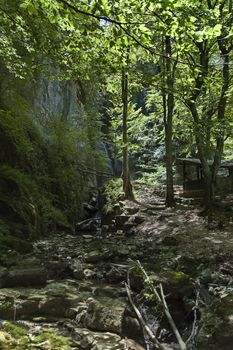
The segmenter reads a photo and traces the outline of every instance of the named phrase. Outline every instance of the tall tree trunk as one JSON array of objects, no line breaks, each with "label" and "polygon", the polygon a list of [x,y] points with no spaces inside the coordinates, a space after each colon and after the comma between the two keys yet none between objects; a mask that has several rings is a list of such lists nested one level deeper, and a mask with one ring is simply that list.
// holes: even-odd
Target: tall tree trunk
[{"label": "tall tree trunk", "polygon": [[188,102],[188,105],[194,121],[194,130],[196,142],[198,152],[199,160],[200,158],[203,173],[204,187],[204,205],[207,210],[211,210],[213,201],[214,188],[214,184],[212,183],[211,168],[208,162],[208,157],[206,151],[206,147],[202,134],[199,115],[198,116],[198,111],[196,105],[193,100],[192,100]]},{"label": "tall tree trunk", "polygon": [[195,127],[194,127],[196,142],[204,176],[204,204],[207,212],[211,214],[213,204],[217,173],[221,164],[221,160],[223,152],[225,129],[225,114],[227,99],[227,94],[229,86],[229,52],[233,49],[233,45],[227,49],[220,36],[218,40],[220,55],[223,60],[222,77],[222,87],[217,110],[217,116],[218,124],[221,125],[216,142],[216,143],[213,165],[208,165],[208,154],[205,142],[202,135],[201,124],[201,120],[198,113],[196,100],[200,96],[201,90],[204,84],[204,78],[207,74],[209,57],[203,43],[199,43],[200,59],[200,63],[202,66],[202,70],[196,78],[196,84],[195,89],[190,99],[187,103],[191,112],[194,122]]},{"label": "tall tree trunk", "polygon": [[172,68],[170,57],[172,56],[171,40],[170,36],[165,36],[165,47],[166,63],[164,68],[166,76],[165,81],[166,79],[165,86],[166,84],[167,95],[164,91],[163,98],[164,117],[165,133],[165,137],[166,159],[166,206],[170,207],[174,206],[175,201],[174,200],[173,177],[173,142],[172,138],[173,134],[173,124],[174,102],[174,94],[173,90],[174,86],[174,73],[176,65],[176,62]]},{"label": "tall tree trunk", "polygon": [[123,186],[123,190],[125,194],[125,198],[128,199],[132,199],[134,198],[132,186],[130,178],[130,176],[128,158],[128,143],[127,130],[128,108],[128,74],[125,69],[126,68],[122,68],[122,91],[123,113],[123,131],[122,135],[123,143],[123,163],[122,172]]},{"label": "tall tree trunk", "polygon": [[207,210],[211,210],[212,209],[214,189],[214,184],[212,183],[211,168],[208,162],[208,152],[203,134],[202,125],[202,121],[199,114],[197,107],[197,100],[199,96],[200,96],[204,86],[204,78],[207,76],[208,70],[209,57],[207,47],[207,41],[197,44],[199,51],[199,55],[201,70],[197,75],[195,79],[195,87],[189,99],[186,101],[192,115],[193,120],[194,124],[194,131],[198,153],[202,168],[203,173],[204,187],[204,205]]},{"label": "tall tree trunk", "polygon": [[218,105],[217,116],[218,121],[221,128],[218,135],[214,160],[212,168],[212,182],[215,183],[218,170],[221,164],[221,160],[223,152],[224,147],[225,127],[225,114],[227,102],[227,94],[229,86],[230,75],[229,64],[229,55],[231,50],[232,52],[233,45],[227,49],[223,42],[222,38],[219,38],[218,43],[219,43],[220,55],[223,60],[222,77],[223,81],[222,86],[220,98]]}]

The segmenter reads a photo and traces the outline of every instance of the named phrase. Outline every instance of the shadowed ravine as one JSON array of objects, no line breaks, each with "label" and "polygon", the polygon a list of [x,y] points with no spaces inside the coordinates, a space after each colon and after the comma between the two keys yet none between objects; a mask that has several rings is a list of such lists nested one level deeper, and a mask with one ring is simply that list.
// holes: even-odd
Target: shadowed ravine
[{"label": "shadowed ravine", "polygon": [[[199,280],[196,328],[196,335],[188,345],[189,349],[211,350],[230,349],[231,340],[230,307],[232,302],[231,291],[231,262],[232,253],[230,235],[231,225],[221,232],[215,227],[208,227],[191,204],[182,203],[174,209],[166,209],[163,204],[163,199],[153,194],[152,188],[144,187],[138,193],[138,202],[120,201],[115,207],[115,215],[102,216],[102,225],[96,225],[94,219],[79,225],[76,234],[55,233],[43,240],[35,241],[32,253],[22,255],[10,250],[2,259],[0,296],[1,302],[0,310],[2,329],[0,334],[6,349],[27,349],[88,349],[93,350],[122,349],[156,349],[142,330],[138,321],[128,302],[124,283],[127,279],[127,271],[131,269],[130,278],[133,299],[145,320],[163,344],[167,343],[167,349],[175,349],[175,339],[161,310],[153,298],[144,296],[150,292],[135,269],[131,268],[138,259],[156,284],[162,282],[171,314],[184,339],[189,338],[193,325],[197,286]],[[228,256],[228,261],[223,261],[223,256]],[[81,230],[83,225],[86,231]]]}]

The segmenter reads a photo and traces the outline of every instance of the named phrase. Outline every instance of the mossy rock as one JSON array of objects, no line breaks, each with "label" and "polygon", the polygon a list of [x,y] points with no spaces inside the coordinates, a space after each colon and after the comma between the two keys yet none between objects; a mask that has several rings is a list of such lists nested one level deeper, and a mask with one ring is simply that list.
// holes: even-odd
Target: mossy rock
[{"label": "mossy rock", "polygon": [[40,344],[42,343],[46,346],[43,348],[50,350],[71,350],[73,349],[72,344],[72,340],[66,337],[60,335],[54,331],[50,330],[46,330],[48,331],[44,331],[40,334],[34,338],[33,343],[36,344]]},{"label": "mossy rock", "polygon": [[0,349],[7,350],[14,350],[12,349],[22,350],[27,349],[30,341],[28,336],[27,333],[27,329],[16,324],[12,322],[5,322],[3,328],[6,341],[6,342],[3,343],[3,347],[1,343],[0,343],[2,347],[0,347]]},{"label": "mossy rock", "polygon": [[200,345],[200,349],[207,350],[218,349],[231,350],[233,342],[233,295],[228,295],[221,299],[216,300],[210,304],[207,308],[202,310],[202,326],[198,338],[198,342]]},{"label": "mossy rock", "polygon": [[9,232],[1,232],[0,230],[0,254],[6,252],[6,250],[7,250],[11,249],[21,253],[27,253],[31,252],[33,248],[31,242],[25,239],[20,238],[16,236],[15,236]]},{"label": "mossy rock", "polygon": [[44,285],[46,284],[47,276],[47,270],[46,270],[42,267],[21,267],[20,265],[15,268],[14,268],[10,270],[3,283],[4,288],[5,287],[20,287],[39,286]]},{"label": "mossy rock", "polygon": [[1,350],[5,350],[9,349],[9,347],[12,343],[12,338],[6,331],[2,330],[0,332],[0,348]]},{"label": "mossy rock", "polygon": [[73,341],[70,338],[60,335],[55,331],[51,329],[42,329],[41,333],[34,338],[30,338],[29,334],[33,332],[33,328],[24,328],[19,325],[12,322],[6,322],[3,327],[3,331],[0,331],[0,350],[14,350],[37,349],[40,344],[40,349],[49,350],[72,350],[74,347]]},{"label": "mossy rock", "polygon": [[180,271],[179,272],[173,271],[167,271],[162,274],[163,279],[164,277],[166,281],[164,285],[165,292],[167,292],[173,296],[171,297],[182,297],[186,296],[187,297],[192,295],[194,291],[194,282],[192,278],[188,275]]},{"label": "mossy rock", "polygon": [[27,335],[27,330],[25,328],[21,327],[18,325],[12,322],[6,322],[4,325],[4,330],[11,334],[12,336],[13,337],[17,339],[21,338]]},{"label": "mossy rock", "polygon": [[[84,322],[85,326],[89,329],[96,331],[105,332],[110,332],[118,334],[121,334],[122,330],[122,322],[124,314],[125,306],[121,301],[118,305],[113,305],[111,298],[101,298],[101,302],[90,298],[88,302],[88,307]],[[112,303],[109,305],[109,301]]]},{"label": "mossy rock", "polygon": [[1,300],[0,305],[0,318],[4,319],[8,319],[12,320],[14,317],[14,299],[10,297],[5,297],[7,298]]}]

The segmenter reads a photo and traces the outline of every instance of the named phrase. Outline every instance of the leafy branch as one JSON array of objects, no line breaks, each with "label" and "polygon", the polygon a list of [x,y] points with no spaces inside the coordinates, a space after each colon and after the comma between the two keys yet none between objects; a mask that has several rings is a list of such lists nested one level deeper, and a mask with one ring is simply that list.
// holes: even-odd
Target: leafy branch
[{"label": "leafy branch", "polygon": [[[124,22],[118,21],[109,17],[110,16],[97,15],[91,12],[85,11],[71,4],[65,0],[56,0],[59,2],[73,10],[75,12],[82,15],[88,16],[93,18],[111,23],[116,25],[130,38],[137,44],[144,49],[153,55],[164,58],[174,61],[183,65],[194,66],[200,66],[196,64],[191,64],[187,62],[180,60],[174,59],[171,57],[165,54],[156,52],[153,48],[143,43],[133,34],[127,29],[126,29],[124,25],[141,24],[148,24],[148,20],[147,22]],[[151,22],[150,20],[149,23]]]}]

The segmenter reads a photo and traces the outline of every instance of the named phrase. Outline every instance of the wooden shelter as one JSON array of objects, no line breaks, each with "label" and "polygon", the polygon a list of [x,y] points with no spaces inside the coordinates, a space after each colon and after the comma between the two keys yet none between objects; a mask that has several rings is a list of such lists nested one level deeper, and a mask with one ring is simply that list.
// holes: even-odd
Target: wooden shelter
[{"label": "wooden shelter", "polygon": [[[204,187],[203,175],[201,163],[199,159],[191,158],[177,158],[175,162],[176,167],[179,179],[183,179],[180,181],[183,185],[183,194],[188,197],[202,196]],[[218,193],[225,194],[233,192],[233,161],[229,161],[223,160],[217,175],[216,184],[216,192]],[[213,160],[208,160],[209,165],[213,164]]]}]

